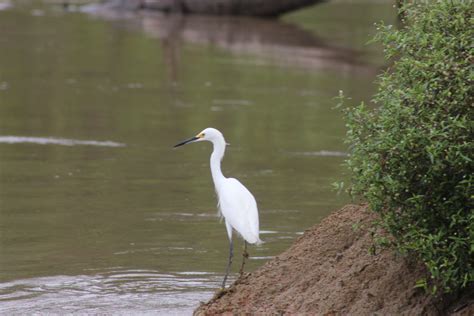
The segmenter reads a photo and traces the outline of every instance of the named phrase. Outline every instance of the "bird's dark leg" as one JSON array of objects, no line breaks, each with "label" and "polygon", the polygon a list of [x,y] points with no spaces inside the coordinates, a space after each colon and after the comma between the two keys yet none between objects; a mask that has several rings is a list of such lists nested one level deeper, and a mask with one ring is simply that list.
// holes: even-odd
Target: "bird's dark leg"
[{"label": "bird's dark leg", "polygon": [[247,251],[247,243],[244,239],[244,247],[242,255],[243,257],[242,264],[239,272],[240,274],[240,276],[242,276],[244,271],[242,270],[244,269],[245,261],[249,256],[249,255]]},{"label": "bird's dark leg", "polygon": [[225,285],[228,275],[230,272],[230,268],[232,263],[233,251],[233,243],[232,239],[230,239],[229,254],[228,262],[226,270],[226,273],[222,284],[222,288],[223,290],[225,289]]}]

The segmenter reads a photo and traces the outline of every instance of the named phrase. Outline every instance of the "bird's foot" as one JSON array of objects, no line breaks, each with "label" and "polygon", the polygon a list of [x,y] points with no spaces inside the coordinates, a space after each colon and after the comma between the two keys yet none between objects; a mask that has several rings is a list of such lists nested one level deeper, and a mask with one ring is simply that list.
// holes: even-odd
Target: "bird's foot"
[{"label": "bird's foot", "polygon": [[239,270],[239,276],[238,280],[240,280],[249,274],[250,273],[246,273],[244,270],[244,266],[243,264]]},{"label": "bird's foot", "polygon": [[214,300],[219,299],[221,297],[226,294],[229,290],[226,288],[219,288],[214,294],[213,298],[211,299]]}]

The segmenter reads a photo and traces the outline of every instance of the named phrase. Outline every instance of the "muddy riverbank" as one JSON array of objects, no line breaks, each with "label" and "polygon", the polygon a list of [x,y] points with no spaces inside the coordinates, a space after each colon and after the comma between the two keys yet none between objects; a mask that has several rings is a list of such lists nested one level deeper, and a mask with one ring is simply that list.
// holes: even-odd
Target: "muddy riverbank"
[{"label": "muddy riverbank", "polygon": [[367,210],[367,206],[348,205],[328,217],[319,224],[307,230],[289,249],[254,272],[245,276],[232,285],[227,293],[200,306],[195,313],[199,315],[242,313],[259,314],[293,314],[344,315],[395,314],[418,315],[437,315],[444,314],[467,315],[474,313],[473,301],[460,300],[448,302],[430,297],[422,289],[414,288],[415,281],[425,276],[424,267],[400,256],[390,249],[377,249],[374,255],[369,250],[373,243],[370,226],[376,216]]}]

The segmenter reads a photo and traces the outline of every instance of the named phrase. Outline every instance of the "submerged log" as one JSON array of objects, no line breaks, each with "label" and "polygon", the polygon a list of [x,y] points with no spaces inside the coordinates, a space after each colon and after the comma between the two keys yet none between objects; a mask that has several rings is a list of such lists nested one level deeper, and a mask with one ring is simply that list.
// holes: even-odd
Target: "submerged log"
[{"label": "submerged log", "polygon": [[275,17],[291,11],[295,10],[321,2],[328,0],[106,0],[104,5],[120,9],[129,9],[136,10],[140,9],[155,10],[164,12],[190,14],[215,15],[239,15],[250,16]]}]

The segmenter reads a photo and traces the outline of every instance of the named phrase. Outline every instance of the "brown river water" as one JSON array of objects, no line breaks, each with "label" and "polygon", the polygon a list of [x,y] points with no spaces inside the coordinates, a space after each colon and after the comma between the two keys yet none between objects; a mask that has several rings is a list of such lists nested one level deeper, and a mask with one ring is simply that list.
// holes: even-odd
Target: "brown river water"
[{"label": "brown river water", "polygon": [[[279,20],[169,16],[145,13],[103,12],[90,7],[64,12],[58,5],[36,1],[0,1],[0,314],[66,313],[109,314],[190,314],[199,303],[210,298],[221,282],[227,258],[228,244],[224,225],[217,217],[215,195],[209,169],[210,144],[203,143],[172,149],[174,144],[210,126],[220,129],[230,144],[223,162],[223,174],[240,179],[255,195],[259,204],[262,246],[249,248],[251,259],[246,268],[251,271],[282,251],[307,228],[350,200],[347,196],[337,194],[330,184],[347,178],[341,165],[347,154],[344,121],[334,99],[341,89],[356,102],[370,99],[376,74],[384,65],[380,47],[366,44],[375,30],[373,23],[383,20],[394,24],[395,12],[391,2],[363,1],[334,1],[290,14]],[[240,258],[236,256],[232,278],[236,275]],[[236,239],[236,254],[240,253],[241,241]]]}]

